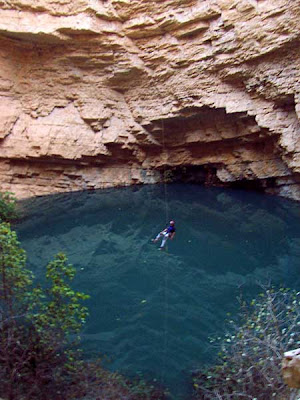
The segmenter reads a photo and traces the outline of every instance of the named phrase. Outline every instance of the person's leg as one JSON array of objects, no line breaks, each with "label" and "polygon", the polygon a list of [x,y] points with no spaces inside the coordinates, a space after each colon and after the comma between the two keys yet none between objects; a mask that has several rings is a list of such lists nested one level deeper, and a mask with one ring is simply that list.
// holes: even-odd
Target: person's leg
[{"label": "person's leg", "polygon": [[152,239],[153,242],[157,242],[159,239],[163,234],[162,232],[159,232],[155,239]]},{"label": "person's leg", "polygon": [[169,236],[169,234],[165,232],[163,235],[162,243],[161,244],[160,248],[164,248],[165,245],[167,240],[168,240]]}]

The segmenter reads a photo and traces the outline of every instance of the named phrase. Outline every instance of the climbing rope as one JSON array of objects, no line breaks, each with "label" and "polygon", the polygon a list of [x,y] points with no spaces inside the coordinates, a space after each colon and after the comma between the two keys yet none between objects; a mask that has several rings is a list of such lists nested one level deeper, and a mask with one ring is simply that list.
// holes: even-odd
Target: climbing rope
[{"label": "climbing rope", "polygon": [[[168,195],[166,177],[166,163],[164,163],[163,177],[164,189],[164,196],[165,210],[165,214],[166,220],[168,223],[169,217],[169,212]],[[162,136],[163,152],[165,153],[166,146],[165,145],[165,135],[164,122],[162,119]]]},{"label": "climbing rope", "polygon": [[[161,376],[161,384],[164,384],[165,379],[165,375],[167,364],[167,355],[168,343],[167,339],[168,333],[168,326],[169,304],[168,294],[169,278],[169,261],[168,250],[168,246],[166,243],[166,249],[167,257],[164,270],[163,289],[164,314],[163,325],[163,356]],[[164,163],[163,174],[164,195],[165,213],[166,222],[170,221],[169,220],[169,210],[168,195],[168,191],[166,177],[166,163]],[[166,149],[165,142],[165,135],[164,122],[162,119],[162,139],[163,151],[164,155],[166,154],[165,149]]]}]

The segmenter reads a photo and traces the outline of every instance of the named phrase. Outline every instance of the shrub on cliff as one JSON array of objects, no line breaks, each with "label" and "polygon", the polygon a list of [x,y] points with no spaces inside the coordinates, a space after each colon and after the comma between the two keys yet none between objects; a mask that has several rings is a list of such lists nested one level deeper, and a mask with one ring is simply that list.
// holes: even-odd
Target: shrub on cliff
[{"label": "shrub on cliff", "polygon": [[3,193],[0,192],[0,222],[9,222],[17,218],[16,205],[16,200],[12,193],[7,192]]},{"label": "shrub on cliff", "polygon": [[281,376],[281,364],[283,353],[290,348],[299,347],[300,343],[300,292],[287,289],[281,289],[277,291],[273,289],[268,289],[248,305],[241,300],[241,325],[235,325],[234,321],[229,321],[231,333],[227,334],[221,344],[221,348],[216,365],[195,374],[194,378],[195,399],[208,400],[250,399],[265,400],[285,398],[289,398],[291,391],[283,382]]},{"label": "shrub on cliff", "polygon": [[33,288],[33,275],[25,266],[26,259],[25,252],[21,249],[15,232],[11,231],[9,224],[3,222],[0,226],[0,381],[1,395],[9,399],[28,398],[64,398],[65,385],[71,383],[74,370],[78,369],[79,361],[75,344],[76,336],[84,323],[87,313],[86,308],[81,305],[81,300],[88,298],[84,294],[71,289],[69,282],[73,279],[75,271],[72,266],[68,265],[66,258],[63,254],[58,254],[53,261],[48,264],[46,276],[49,283],[47,289]]}]

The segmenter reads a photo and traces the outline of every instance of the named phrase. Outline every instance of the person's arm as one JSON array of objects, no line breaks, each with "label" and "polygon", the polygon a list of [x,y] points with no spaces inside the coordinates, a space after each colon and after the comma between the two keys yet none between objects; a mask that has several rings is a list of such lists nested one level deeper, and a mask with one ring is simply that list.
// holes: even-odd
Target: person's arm
[{"label": "person's arm", "polygon": [[171,233],[170,238],[172,241],[175,236],[176,232],[172,232],[174,233]]}]

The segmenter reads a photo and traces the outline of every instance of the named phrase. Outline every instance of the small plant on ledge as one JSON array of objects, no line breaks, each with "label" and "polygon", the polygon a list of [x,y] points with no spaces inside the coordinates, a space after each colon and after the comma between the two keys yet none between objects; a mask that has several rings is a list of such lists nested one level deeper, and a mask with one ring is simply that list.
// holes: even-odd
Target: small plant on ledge
[{"label": "small plant on ledge", "polygon": [[13,194],[9,192],[0,193],[0,223],[3,222],[10,222],[16,219],[18,216],[16,209],[16,200]]}]

